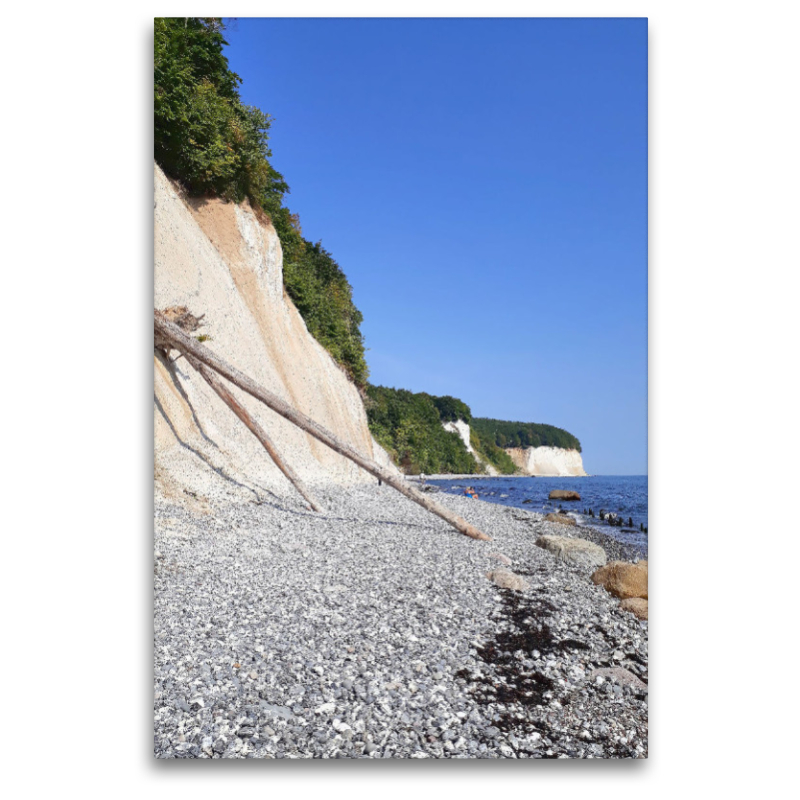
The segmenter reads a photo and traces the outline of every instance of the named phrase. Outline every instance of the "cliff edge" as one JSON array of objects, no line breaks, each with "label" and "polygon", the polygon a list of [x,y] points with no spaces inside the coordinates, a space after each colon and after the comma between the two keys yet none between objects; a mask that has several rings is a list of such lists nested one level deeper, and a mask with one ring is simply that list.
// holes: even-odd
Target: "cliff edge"
[{"label": "cliff edge", "polygon": [[[283,288],[281,245],[276,231],[265,217],[254,212],[246,202],[238,205],[214,198],[183,199],[156,164],[154,207],[154,307],[186,306],[196,316],[204,315],[201,333],[211,338],[205,344],[259,383],[363,453],[385,464],[388,459],[370,435],[361,395],[323,347],[313,337]],[[300,497],[254,437],[181,357],[171,363],[154,353],[154,464],[156,496],[203,507],[211,499],[263,500],[272,495]],[[309,485],[369,483],[375,479],[236,388],[230,389],[264,428],[284,458]]]}]

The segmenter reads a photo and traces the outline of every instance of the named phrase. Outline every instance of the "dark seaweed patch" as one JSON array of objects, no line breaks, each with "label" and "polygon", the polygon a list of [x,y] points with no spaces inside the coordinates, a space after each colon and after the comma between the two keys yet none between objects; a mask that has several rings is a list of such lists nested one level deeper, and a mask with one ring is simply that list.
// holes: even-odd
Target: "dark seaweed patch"
[{"label": "dark seaweed patch", "polygon": [[459,670],[455,675],[471,684],[471,690],[476,700],[483,705],[494,703],[515,707],[503,711],[492,723],[502,731],[522,729],[527,731],[540,730],[532,723],[524,709],[545,705],[555,696],[558,687],[553,680],[539,670],[523,668],[523,661],[530,658],[534,649],[544,656],[570,649],[589,649],[588,645],[575,639],[559,639],[555,637],[545,617],[547,613],[555,610],[551,603],[537,596],[530,598],[511,590],[500,589],[502,604],[500,613],[507,625],[489,641],[477,649],[478,657],[493,668],[491,676],[474,674],[465,669]]}]

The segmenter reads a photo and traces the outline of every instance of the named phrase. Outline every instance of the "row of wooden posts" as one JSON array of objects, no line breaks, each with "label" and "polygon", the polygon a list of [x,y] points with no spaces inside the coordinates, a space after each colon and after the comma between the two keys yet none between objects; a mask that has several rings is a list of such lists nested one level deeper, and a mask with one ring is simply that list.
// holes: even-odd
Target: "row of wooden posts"
[{"label": "row of wooden posts", "polygon": [[178,350],[216,393],[256,437],[276,464],[314,511],[321,511],[322,507],[297,475],[281,456],[263,428],[235,398],[220,379],[221,376],[336,452],[352,461],[369,473],[444,520],[462,533],[474,539],[490,541],[490,537],[477,529],[461,517],[437,503],[396,475],[362,454],[307,416],[294,409],[273,393],[258,384],[189,335],[157,308],[154,312],[154,341],[156,347],[168,353],[170,349]]}]

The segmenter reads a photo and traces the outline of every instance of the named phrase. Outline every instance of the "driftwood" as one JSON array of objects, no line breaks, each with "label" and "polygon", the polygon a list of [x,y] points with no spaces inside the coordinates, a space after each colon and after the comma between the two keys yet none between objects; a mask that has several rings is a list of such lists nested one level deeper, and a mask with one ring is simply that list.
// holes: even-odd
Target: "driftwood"
[{"label": "driftwood", "polygon": [[231,409],[256,437],[276,464],[314,511],[319,512],[325,511],[290,466],[283,460],[270,438],[261,426],[236,399],[227,389],[219,378],[206,366],[187,353],[185,357],[190,365],[200,374],[217,394]]},{"label": "driftwood", "polygon": [[262,402],[270,408],[341,455],[356,463],[365,470],[423,507],[446,521],[460,532],[472,538],[488,541],[492,539],[459,516],[424,495],[388,470],[361,454],[348,444],[341,441],[323,427],[307,416],[293,409],[278,396],[258,385],[254,381],[182,331],[179,327],[171,322],[160,311],[154,310],[154,333],[156,342],[162,342],[211,368],[241,389]]}]

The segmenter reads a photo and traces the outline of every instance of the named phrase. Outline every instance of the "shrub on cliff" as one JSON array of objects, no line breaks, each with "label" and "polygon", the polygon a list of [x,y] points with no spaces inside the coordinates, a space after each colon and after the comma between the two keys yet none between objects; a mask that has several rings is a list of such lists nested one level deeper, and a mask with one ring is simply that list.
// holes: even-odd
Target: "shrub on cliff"
[{"label": "shrub on cliff", "polygon": [[342,366],[356,385],[365,387],[368,374],[360,325],[364,318],[352,301],[352,289],[346,277],[332,257],[320,244],[303,240],[303,248],[290,258],[284,258],[284,282],[287,292],[302,315],[309,330]]},{"label": "shrub on cliff", "polygon": [[309,331],[331,354],[357,386],[364,389],[367,381],[368,369],[360,326],[363,316],[352,301],[352,288],[342,270],[329,252],[319,242],[315,243],[303,238],[299,218],[283,205],[283,194],[289,190],[287,184],[273,181],[270,192],[264,195],[262,206],[270,215],[282,244],[284,287],[303,317]]}]

